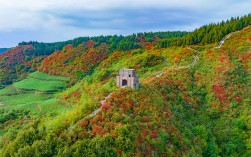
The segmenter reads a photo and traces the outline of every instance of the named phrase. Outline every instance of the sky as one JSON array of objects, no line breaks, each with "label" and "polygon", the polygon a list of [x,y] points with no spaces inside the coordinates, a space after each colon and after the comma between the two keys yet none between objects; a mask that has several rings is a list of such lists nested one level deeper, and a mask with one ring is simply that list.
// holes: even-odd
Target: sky
[{"label": "sky", "polygon": [[251,0],[150,0],[64,0],[0,0],[0,47],[13,47],[22,41],[31,41],[48,42],[63,41],[83,36],[115,35],[127,35],[140,32],[161,31],[191,31],[203,25],[228,19],[232,17],[242,16],[251,13]]}]

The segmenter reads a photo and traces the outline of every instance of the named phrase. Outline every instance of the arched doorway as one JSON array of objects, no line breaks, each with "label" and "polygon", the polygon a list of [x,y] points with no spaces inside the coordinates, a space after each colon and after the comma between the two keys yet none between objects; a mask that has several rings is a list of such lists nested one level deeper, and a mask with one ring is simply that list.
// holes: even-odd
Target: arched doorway
[{"label": "arched doorway", "polygon": [[122,82],[122,86],[127,86],[127,80],[123,79]]}]

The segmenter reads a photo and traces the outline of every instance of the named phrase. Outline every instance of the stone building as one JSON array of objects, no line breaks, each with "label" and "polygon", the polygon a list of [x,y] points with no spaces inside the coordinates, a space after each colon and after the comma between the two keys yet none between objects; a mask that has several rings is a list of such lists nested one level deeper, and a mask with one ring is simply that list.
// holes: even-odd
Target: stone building
[{"label": "stone building", "polygon": [[116,77],[116,85],[122,87],[126,87],[126,86],[130,87],[134,90],[137,90],[138,88],[139,82],[139,78],[136,76],[135,69],[120,69],[119,74],[120,75]]}]

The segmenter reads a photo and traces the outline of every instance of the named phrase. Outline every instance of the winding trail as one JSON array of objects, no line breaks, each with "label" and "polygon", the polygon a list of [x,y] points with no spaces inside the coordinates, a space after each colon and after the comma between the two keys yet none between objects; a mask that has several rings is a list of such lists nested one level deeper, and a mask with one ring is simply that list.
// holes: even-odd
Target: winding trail
[{"label": "winding trail", "polygon": [[216,48],[219,49],[219,47],[220,49],[223,44],[224,44],[225,40],[229,38],[232,34],[231,33],[229,34],[221,40],[218,46],[214,48]]},{"label": "winding trail", "polygon": [[[106,96],[104,100],[100,101],[101,105],[101,107],[95,110],[90,114],[86,116],[78,121],[72,126],[69,127],[68,130],[71,129],[73,129],[84,120],[88,118],[91,118],[95,116],[100,112],[102,111],[102,108],[104,104],[107,100],[109,98],[110,98],[113,92],[111,93],[107,96]],[[177,70],[185,69],[189,68],[193,66],[199,61],[199,57],[196,54],[192,57],[194,57],[194,61],[191,63],[185,66],[176,66],[170,67],[170,69]],[[227,36],[222,39],[217,47],[214,47],[218,49],[221,48],[225,41],[225,40],[229,38],[232,34],[228,34]],[[160,77],[167,72],[163,72],[161,73],[156,75],[155,77]],[[195,51],[197,51],[197,53],[200,53],[200,51],[198,51],[189,47],[186,47],[189,49]]]},{"label": "winding trail", "polygon": [[[199,57],[196,55],[192,56],[194,57],[194,61],[191,63],[185,66],[176,66],[170,67],[170,69],[177,70],[185,69],[189,68],[193,66],[199,61]],[[159,77],[166,73],[167,72],[163,72],[161,73],[156,75],[155,77]],[[193,50],[195,49],[189,48],[187,48]],[[199,51],[198,52],[199,54]]]},{"label": "winding trail", "polygon": [[68,128],[68,130],[71,129],[76,129],[74,128],[84,120],[88,118],[91,118],[95,116],[100,112],[102,111],[102,108],[104,104],[107,100],[108,99],[110,98],[113,92],[111,93],[107,96],[106,96],[104,100],[100,101],[101,105],[101,107],[100,107],[92,112],[92,113],[79,120],[72,126]]}]

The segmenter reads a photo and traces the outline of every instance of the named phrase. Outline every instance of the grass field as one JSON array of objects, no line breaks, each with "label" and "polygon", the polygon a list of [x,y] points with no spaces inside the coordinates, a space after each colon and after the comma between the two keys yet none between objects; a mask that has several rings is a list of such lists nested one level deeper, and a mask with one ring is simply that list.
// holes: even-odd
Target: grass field
[{"label": "grass field", "polygon": [[69,78],[57,76],[51,76],[45,73],[39,72],[38,71],[30,74],[29,74],[28,78],[32,78],[45,80],[52,81],[68,81],[69,79]]},{"label": "grass field", "polygon": [[65,106],[61,105],[61,100],[57,99],[54,94],[62,90],[66,87],[66,83],[69,79],[67,78],[56,76],[51,76],[47,74],[39,72],[35,72],[30,74],[27,78],[21,81],[17,82],[12,85],[0,90],[0,108],[7,109],[23,109],[28,110],[35,114],[40,113],[56,113],[60,111],[65,110]]},{"label": "grass field", "polygon": [[[42,113],[59,113],[65,110],[66,108],[65,106],[61,105],[60,104],[61,100],[54,98],[53,99],[53,95],[48,95],[27,94],[23,94],[19,95],[10,97],[15,100],[14,101],[8,100],[3,101],[9,105],[6,105],[1,108],[13,109],[18,110],[24,110],[22,109],[28,110],[33,113],[35,114]],[[22,99],[22,97],[25,97],[25,99]],[[4,97],[3,99],[5,99]]]},{"label": "grass field", "polygon": [[27,78],[21,81],[14,83],[13,87],[14,86],[17,90],[31,91],[46,92],[55,92],[60,91],[65,88],[65,85],[68,80],[68,78],[57,76],[51,76],[45,73],[37,72],[33,72],[35,73],[29,74],[29,76]]},{"label": "grass field", "polygon": [[7,107],[14,106],[15,108],[15,105],[24,104],[28,104],[33,102],[45,100],[49,99],[54,96],[50,94],[16,94],[18,95],[6,96],[1,96],[0,98],[3,103],[7,105],[9,106]]},{"label": "grass field", "polygon": [[14,83],[14,87],[17,89],[25,90],[30,91],[30,90],[34,91],[47,92],[54,92],[59,91],[65,88],[65,82],[61,81],[57,81],[49,80],[51,81],[45,80],[32,78],[28,78],[16,83]]},{"label": "grass field", "polygon": [[0,96],[14,95],[18,93],[17,92],[16,88],[12,86],[9,86],[1,90],[0,91]]}]

